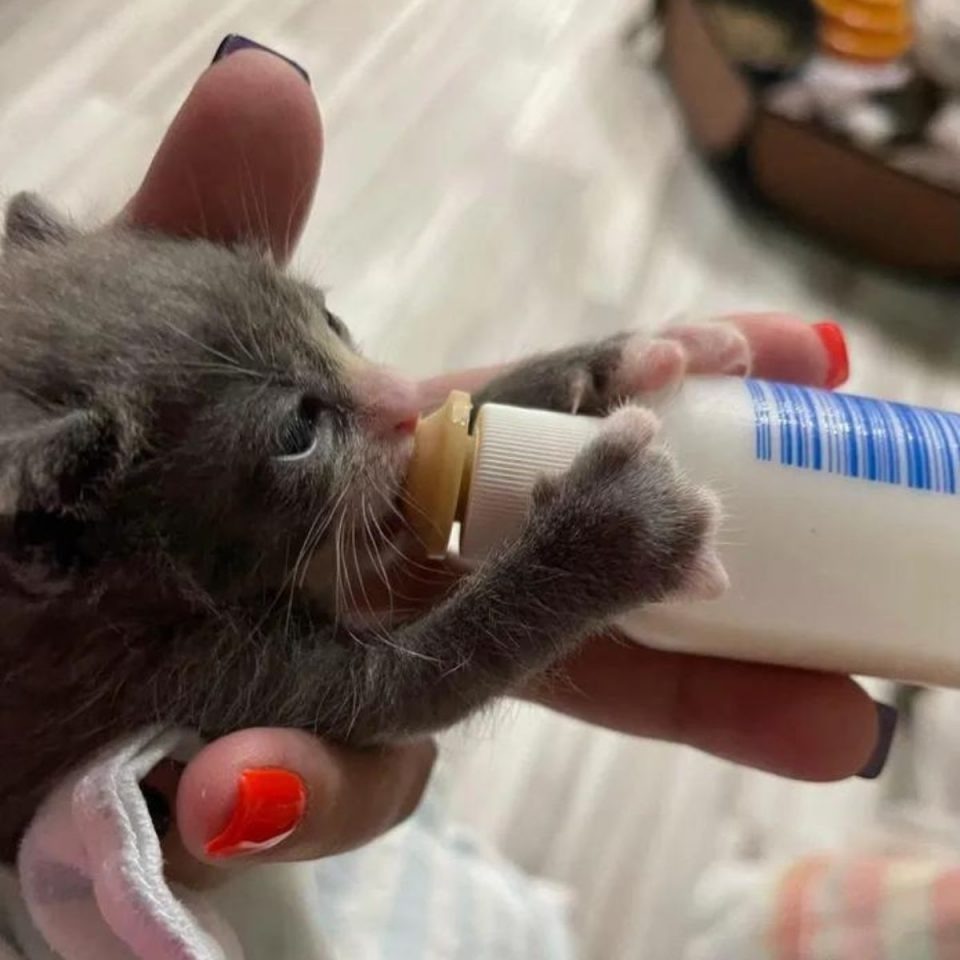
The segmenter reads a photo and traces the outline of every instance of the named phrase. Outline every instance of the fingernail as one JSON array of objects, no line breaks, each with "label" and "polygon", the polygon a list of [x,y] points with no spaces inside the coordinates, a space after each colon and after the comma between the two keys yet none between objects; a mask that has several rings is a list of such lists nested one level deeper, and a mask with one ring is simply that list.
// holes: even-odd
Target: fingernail
[{"label": "fingernail", "polygon": [[172,822],[172,817],[169,802],[162,792],[154,787],[147,785],[141,785],[141,791],[155,831],[159,839],[163,839],[169,830]]},{"label": "fingernail", "polygon": [[834,322],[822,322],[812,326],[819,337],[824,347],[828,357],[828,368],[826,378],[826,385],[827,389],[833,389],[845,383],[849,376],[849,357],[845,338],[842,328]]},{"label": "fingernail", "polygon": [[886,764],[892,745],[898,720],[898,712],[894,706],[877,702],[876,706],[878,722],[878,733],[875,746],[870,758],[857,775],[860,779],[873,780],[880,776]]},{"label": "fingernail", "polygon": [[310,84],[310,77],[306,70],[295,61],[264,45],[238,34],[228,34],[221,42],[211,62],[215,63],[240,50],[247,49],[260,50],[271,54],[279,58],[297,70],[306,82]]},{"label": "fingernail", "polygon": [[247,769],[241,774],[238,784],[236,803],[228,822],[222,831],[206,845],[206,854],[216,857],[227,857],[264,851],[277,845],[293,833],[303,818],[306,806],[306,788],[302,779],[293,772],[278,768]]}]

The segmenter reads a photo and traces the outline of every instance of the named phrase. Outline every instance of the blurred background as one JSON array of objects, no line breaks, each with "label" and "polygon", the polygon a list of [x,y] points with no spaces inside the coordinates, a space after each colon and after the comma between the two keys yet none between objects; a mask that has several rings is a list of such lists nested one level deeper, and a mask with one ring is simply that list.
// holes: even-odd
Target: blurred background
[{"label": "blurred background", "polygon": [[[955,290],[897,278],[837,256],[811,239],[732,202],[690,149],[670,91],[641,48],[623,37],[647,8],[634,0],[228,0],[0,0],[0,190],[37,189],[81,219],[112,215],[136,186],[168,122],[225,33],[240,32],[295,58],[309,70],[325,118],[327,149],[322,183],[294,269],[321,283],[368,353],[420,375],[495,361],[627,328],[651,329],[679,316],[708,317],[732,310],[777,309],[840,322],[849,334],[853,365],[852,390],[960,410],[960,331]],[[576,893],[573,917],[585,958],[671,960],[685,955],[695,912],[695,891],[726,859],[788,856],[847,843],[884,825],[888,810],[934,802],[940,815],[950,806],[950,784],[936,777],[949,766],[949,742],[936,740],[954,704],[946,694],[941,709],[902,732],[891,771],[879,784],[791,785],[668,745],[632,742],[527,708],[507,708],[451,736],[440,782],[445,805],[528,871],[560,881]]]}]

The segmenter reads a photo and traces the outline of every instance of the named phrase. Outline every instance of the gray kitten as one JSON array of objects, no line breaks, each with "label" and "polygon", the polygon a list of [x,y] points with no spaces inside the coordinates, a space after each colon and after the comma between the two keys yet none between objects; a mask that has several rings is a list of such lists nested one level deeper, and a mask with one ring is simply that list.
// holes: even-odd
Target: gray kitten
[{"label": "gray kitten", "polygon": [[[710,546],[717,514],[713,498],[684,481],[667,455],[650,447],[655,421],[639,408],[622,411],[565,476],[542,479],[523,533],[418,619],[390,629],[360,624],[335,599],[346,578],[346,530],[374,565],[396,544],[398,507],[416,413],[416,391],[399,378],[363,360],[316,288],[290,278],[257,251],[167,237],[117,225],[82,234],[32,196],[20,194],[8,206],[0,282],[0,639],[4,665],[0,701],[0,855],[10,860],[25,824],[55,778],[113,738],[146,724],[186,725],[211,738],[248,725],[293,726],[361,746],[427,732],[450,725],[553,663],[618,612],[681,591],[706,592],[719,568]],[[604,412],[617,402],[623,337],[521,363],[477,398],[561,409]],[[302,584],[309,557],[315,558],[309,591]]]}]

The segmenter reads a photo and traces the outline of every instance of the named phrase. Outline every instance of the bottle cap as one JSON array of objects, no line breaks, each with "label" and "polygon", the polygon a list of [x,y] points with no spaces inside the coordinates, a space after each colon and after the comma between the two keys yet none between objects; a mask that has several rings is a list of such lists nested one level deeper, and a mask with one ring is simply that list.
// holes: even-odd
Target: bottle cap
[{"label": "bottle cap", "polygon": [[541,477],[564,473],[581,448],[596,434],[601,419],[489,403],[480,409],[472,436],[470,430],[472,402],[468,394],[454,390],[440,409],[419,421],[414,440],[414,449],[405,485],[407,520],[430,557],[446,557],[455,523],[461,521],[459,555],[465,559],[476,562],[517,535],[526,517],[534,486]]},{"label": "bottle cap", "polygon": [[559,475],[567,469],[577,454],[596,434],[602,422],[599,418],[580,416],[487,403],[478,412],[475,430],[476,440],[472,462],[465,486],[470,490],[461,516],[460,555],[471,560],[479,560],[516,535],[526,518],[534,486],[541,477]]}]

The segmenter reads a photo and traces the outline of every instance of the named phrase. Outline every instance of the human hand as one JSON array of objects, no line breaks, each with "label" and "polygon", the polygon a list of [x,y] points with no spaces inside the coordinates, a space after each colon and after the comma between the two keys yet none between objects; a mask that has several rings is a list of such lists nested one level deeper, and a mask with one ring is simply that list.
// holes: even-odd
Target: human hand
[{"label": "human hand", "polygon": [[[799,779],[832,780],[855,774],[877,776],[890,745],[895,719],[892,709],[876,706],[851,678],[655,650],[611,636],[593,638],[557,671],[531,686],[521,695],[581,719],[635,735],[678,741],[740,763]],[[685,371],[696,374],[750,374],[763,378],[830,388],[840,385],[847,377],[847,355],[841,331],[833,324],[810,326],[792,316],[770,313],[733,315],[713,324],[669,328],[640,347],[651,356],[675,358],[676,352],[662,346],[681,347]],[[454,386],[477,393],[504,368],[488,368],[438,377],[424,385],[429,404],[439,403]],[[634,359],[633,367],[641,372],[632,389],[638,398],[661,387],[662,366]]]},{"label": "human hand", "polygon": [[[858,685],[847,677],[654,650],[611,637],[599,637],[584,646],[555,677],[537,682],[524,695],[562,712],[624,732],[687,744],[733,761],[799,779],[832,780],[855,774],[878,776],[890,746],[895,720],[893,709],[874,704]],[[831,388],[847,379],[847,356],[842,334],[834,324],[809,326],[794,317],[778,314],[745,314],[724,319],[743,335],[749,350],[746,371],[761,378]],[[703,348],[709,342],[695,327],[662,333],[683,343],[690,356],[691,373],[724,373],[724,355]]]},{"label": "human hand", "polygon": [[206,745],[185,767],[170,760],[155,767],[142,786],[163,847],[166,870],[170,878],[198,887],[216,884],[238,867],[267,862],[310,860],[342,853],[363,845],[402,822],[416,809],[429,777],[437,750],[429,740],[364,751],[335,746],[299,730],[262,728],[239,731]]},{"label": "human hand", "polygon": [[[744,763],[807,779],[837,779],[861,769],[880,738],[876,709],[850,679],[659,652],[598,637],[565,665],[565,680],[542,681],[523,695],[590,721],[639,735],[677,740]],[[269,246],[279,261],[287,260],[303,225],[320,169],[322,131],[312,94],[296,72],[270,53],[240,50],[221,60],[202,76],[159,149],[145,181],[123,215],[133,222],[167,232],[230,241],[245,239]],[[358,754],[328,746],[305,734],[284,730],[251,730],[234,734],[207,747],[186,769],[158,769],[152,781],[166,792],[175,821],[165,846],[175,874],[201,883],[211,877],[206,865],[225,862],[234,825],[242,827],[258,775],[244,776],[243,770],[281,770],[287,773],[260,776],[260,792],[280,800],[247,840],[260,848],[234,842],[232,852],[277,860],[320,856],[361,844],[408,814],[416,805],[434,757],[431,745],[396,748],[376,754]],[[781,317],[740,317],[735,320],[750,341],[755,374],[822,385],[827,382],[827,361],[821,342],[799,321]],[[425,391],[483,384],[489,370],[431,381]],[[255,209],[247,202],[251,181],[258,185]]]}]

